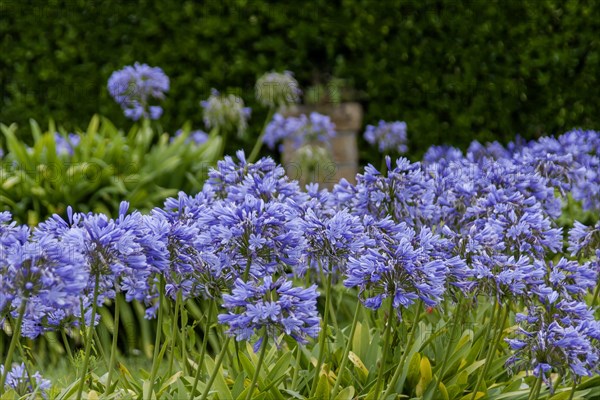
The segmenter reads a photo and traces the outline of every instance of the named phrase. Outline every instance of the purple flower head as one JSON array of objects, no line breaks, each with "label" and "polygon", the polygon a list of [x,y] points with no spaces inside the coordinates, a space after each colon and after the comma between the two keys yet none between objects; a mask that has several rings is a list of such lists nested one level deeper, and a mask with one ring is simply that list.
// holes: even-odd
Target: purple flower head
[{"label": "purple flower head", "polygon": [[168,253],[165,244],[161,241],[160,230],[152,223],[153,219],[138,212],[127,214],[128,203],[121,203],[118,219],[113,220],[102,214],[69,213],[69,222],[63,221],[57,216],[35,230],[34,237],[42,237],[49,236],[66,246],[80,249],[85,259],[85,269],[90,276],[86,285],[85,294],[90,302],[97,278],[99,282],[98,305],[102,305],[105,299],[113,299],[117,291],[123,291],[127,301],[136,300],[148,302],[158,293],[154,288],[153,277],[155,273],[165,271],[168,267]]},{"label": "purple flower head", "polygon": [[80,300],[88,281],[88,272],[81,249],[61,242],[50,235],[41,235],[36,237],[18,238],[2,246],[2,254],[0,265],[0,319],[8,313],[16,318],[24,304],[24,317],[22,327],[22,335],[30,338],[34,338],[46,331],[58,326],[69,324],[75,316],[79,315]]},{"label": "purple flower head", "polygon": [[431,164],[435,163],[442,164],[448,164],[452,162],[458,162],[464,159],[462,152],[458,149],[454,147],[448,146],[430,146],[423,157],[423,164]]},{"label": "purple flower head", "polygon": [[[218,315],[218,322],[229,326],[227,333],[235,337],[238,341],[249,340],[262,329],[264,328],[270,338],[277,339],[280,334],[289,335],[303,345],[307,342],[307,338],[317,338],[320,328],[320,320],[316,305],[318,294],[314,285],[306,289],[298,287],[294,287],[291,281],[281,278],[274,282],[269,275],[260,280],[246,283],[240,279],[236,280],[230,295],[223,295],[223,307],[230,311],[226,314]],[[259,341],[255,346],[255,352],[260,345]]]},{"label": "purple flower head", "polygon": [[515,338],[505,339],[514,354],[505,362],[510,371],[521,370],[533,370],[533,375],[542,378],[552,391],[552,381],[550,377],[550,372],[557,372],[564,376],[569,372],[574,376],[592,376],[599,373],[600,348],[598,339],[600,335],[600,324],[592,319],[564,319],[564,312],[555,311],[550,314],[538,308],[530,308],[528,315],[521,315],[517,320],[520,325]]},{"label": "purple flower head", "polygon": [[404,154],[408,149],[406,145],[407,139],[407,135],[406,131],[407,127],[406,123],[401,121],[389,122],[381,120],[377,126],[367,125],[364,137],[367,142],[373,145],[377,145],[380,152],[395,151],[400,154]]},{"label": "purple flower head", "polygon": [[595,251],[600,248],[600,221],[596,223],[594,227],[589,227],[583,224],[578,221],[574,221],[573,227],[569,232],[569,245],[568,249],[571,253],[572,256],[594,257]]},{"label": "purple flower head", "polygon": [[113,72],[108,81],[108,90],[110,94],[121,107],[124,112],[126,117],[136,121],[142,117],[153,119],[158,119],[162,114],[162,107],[149,104],[151,100],[163,100],[165,92],[169,91],[169,79],[159,67],[151,67],[145,64],[140,64],[136,62],[133,66],[127,66],[121,70]]},{"label": "purple flower head", "polygon": [[242,202],[233,202],[225,200],[218,200],[198,219],[201,229],[195,240],[196,246],[200,251],[212,251],[220,257],[223,265],[227,265],[233,278],[250,274],[258,277],[277,272],[287,268],[294,268],[299,265],[305,244],[302,234],[297,221],[296,210],[287,203],[271,201],[266,202],[248,194]]},{"label": "purple flower head", "polygon": [[391,225],[387,220],[382,226],[370,230],[376,233],[377,246],[369,247],[364,254],[357,258],[350,258],[347,269],[347,277],[343,284],[347,287],[358,287],[361,299],[366,306],[373,309],[378,309],[385,298],[391,298],[396,309],[407,308],[420,298],[428,306],[435,306],[442,299],[449,270],[444,261],[438,257],[441,253],[438,241],[442,240],[439,236],[433,235],[428,228],[423,228],[419,235],[404,223]]},{"label": "purple flower head", "polygon": [[256,99],[262,104],[268,107],[278,107],[298,103],[302,92],[299,88],[299,84],[293,76],[293,73],[288,70],[283,73],[270,72],[263,75],[257,80],[255,87]]},{"label": "purple flower head", "polygon": [[312,111],[309,116],[302,114],[297,117],[284,117],[278,113],[274,115],[273,119],[266,127],[263,141],[271,149],[275,148],[276,143],[288,139],[292,140],[296,150],[306,144],[317,143],[328,143],[330,138],[335,137],[335,126],[331,121],[330,117]]},{"label": "purple flower head", "polygon": [[247,128],[247,122],[251,113],[251,109],[244,106],[243,100],[239,97],[233,94],[225,95],[221,95],[216,89],[212,89],[211,94],[207,100],[199,102],[203,110],[203,119],[207,129],[215,128],[222,132],[237,132],[239,137],[243,136]]},{"label": "purple flower head", "polygon": [[[19,397],[34,394],[34,393],[47,400],[48,396],[47,392],[51,387],[51,382],[48,380],[43,378],[41,374],[37,371],[30,376],[26,369],[25,364],[21,363],[22,364],[13,364],[12,369],[7,373],[4,390],[14,390]],[[0,375],[2,375],[4,371],[4,365],[0,365]]]},{"label": "purple flower head", "polygon": [[404,222],[412,226],[432,225],[438,221],[439,217],[434,206],[434,197],[433,184],[426,176],[419,163],[412,163],[404,158],[399,158],[396,162],[396,166],[392,167],[391,160],[388,156],[387,161],[388,175],[381,174],[374,166],[368,164],[363,174],[358,174],[356,187],[351,187],[345,182],[335,186],[333,192],[334,196],[339,200],[341,205],[349,208],[351,213],[358,215],[370,215],[377,218],[385,218],[388,214],[397,222]]},{"label": "purple flower head", "polygon": [[300,191],[298,183],[289,179],[282,166],[277,164],[270,158],[266,157],[259,160],[255,163],[248,164],[242,149],[236,152],[238,162],[229,156],[218,162],[216,168],[209,171],[209,177],[204,186],[204,190],[214,193],[215,197],[235,202],[244,202],[247,195],[259,198],[266,202],[273,200],[280,202],[291,201],[299,205],[304,197]]},{"label": "purple flower head", "polygon": [[56,131],[55,136],[56,153],[59,155],[64,155],[73,156],[75,148],[80,145],[81,137],[77,134],[69,133],[66,138],[61,135]]},{"label": "purple flower head", "polygon": [[[300,220],[299,224],[307,242],[306,254],[310,265],[319,272],[319,267],[326,273],[344,273],[346,265],[350,257],[358,257],[366,246],[372,243],[365,234],[364,226],[359,218],[351,215],[345,210],[338,211],[331,217],[322,215],[318,217],[312,209],[308,209]],[[299,271],[301,275],[305,271]]]}]

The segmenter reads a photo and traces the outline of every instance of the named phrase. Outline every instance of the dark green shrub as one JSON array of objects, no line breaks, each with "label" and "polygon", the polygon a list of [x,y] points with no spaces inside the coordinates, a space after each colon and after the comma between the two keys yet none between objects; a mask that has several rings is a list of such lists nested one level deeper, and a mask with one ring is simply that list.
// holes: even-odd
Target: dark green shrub
[{"label": "dark green shrub", "polygon": [[[137,61],[162,67],[171,78],[172,86],[161,122],[166,130],[174,131],[189,119],[197,126],[202,123],[198,101],[208,96],[211,87],[240,94],[254,110],[254,134],[265,113],[253,100],[254,79],[267,70],[293,70],[304,87],[334,74],[353,82],[366,108],[365,123],[375,123],[380,119],[407,121],[412,157],[416,158],[431,144],[449,143],[465,147],[472,139],[506,141],[517,133],[530,138],[545,133],[562,132],[574,126],[592,128],[599,125],[598,87],[600,3],[583,1],[430,1],[316,1],[309,3],[250,1],[165,2],[156,0],[122,1],[51,0],[26,2],[0,1],[0,85],[1,91],[0,122],[25,124],[28,119],[46,120],[51,116],[68,129],[84,126],[94,112],[108,116],[118,127],[127,124],[118,106],[110,99],[104,85],[112,71]],[[365,160],[375,160],[374,148],[363,152]],[[227,144],[230,151],[245,143],[232,142]]]}]

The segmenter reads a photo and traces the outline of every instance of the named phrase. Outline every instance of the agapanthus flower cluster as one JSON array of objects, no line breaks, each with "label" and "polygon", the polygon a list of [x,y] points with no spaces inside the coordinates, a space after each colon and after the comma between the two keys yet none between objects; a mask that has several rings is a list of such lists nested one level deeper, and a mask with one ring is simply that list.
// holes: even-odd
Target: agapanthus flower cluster
[{"label": "agapanthus flower cluster", "polygon": [[162,107],[155,105],[151,105],[152,100],[163,100],[170,86],[169,79],[160,67],[151,67],[146,64],[140,64],[136,62],[133,66],[127,66],[121,70],[113,72],[108,81],[108,90],[110,94],[121,107],[126,117],[136,121],[143,117],[155,120],[159,118],[163,112]]},{"label": "agapanthus flower cluster", "polygon": [[564,376],[569,372],[576,380],[583,376],[592,376],[600,372],[600,325],[599,321],[594,320],[590,312],[587,319],[568,319],[560,318],[561,312],[550,314],[540,309],[533,308],[526,314],[517,314],[516,321],[520,325],[515,338],[505,339],[514,353],[506,362],[510,370],[518,370],[533,371],[534,376],[541,377],[552,390],[552,381],[549,375],[554,372]]},{"label": "agapanthus flower cluster", "polygon": [[573,228],[569,232],[569,245],[568,249],[571,253],[571,255],[584,258],[589,260],[590,268],[600,275],[600,222],[597,222],[594,227],[589,227],[575,220]]},{"label": "agapanthus flower cluster", "polygon": [[[51,387],[51,382],[48,380],[43,378],[41,374],[37,371],[32,374],[28,373],[25,364],[21,363],[22,364],[13,364],[12,369],[7,373],[5,384],[5,390],[14,390],[19,397],[23,396],[35,394],[45,399],[48,398],[47,392]],[[0,377],[4,371],[4,365],[0,365]]]},{"label": "agapanthus flower cluster", "polygon": [[[366,246],[374,244],[375,243],[366,236],[364,226],[359,218],[350,214],[345,210],[340,210],[330,217],[316,214],[312,209],[308,209],[299,223],[307,243],[306,256],[311,267],[317,272],[334,273],[343,274],[350,257],[358,257]],[[304,274],[304,267],[299,273]]]},{"label": "agapanthus flower cluster", "polygon": [[378,309],[385,298],[391,298],[395,309],[401,314],[401,308],[406,308],[413,304],[420,299],[428,306],[434,306],[440,302],[446,289],[446,281],[449,271],[445,258],[448,254],[443,249],[448,247],[444,239],[434,234],[427,228],[422,228],[419,233],[404,223],[394,224],[386,221],[383,232],[376,230],[378,237],[376,246],[367,248],[366,252],[358,258],[351,257],[347,269],[347,277],[343,284],[348,288],[358,287],[360,297],[366,307],[373,309]]},{"label": "agapanthus flower cluster", "polygon": [[59,155],[66,155],[71,156],[74,154],[74,150],[79,144],[82,138],[78,134],[70,133],[65,137],[64,137],[56,131],[55,136],[56,153]]},{"label": "agapanthus flower cluster", "polygon": [[[545,204],[550,196],[554,197],[554,190],[558,190],[563,197],[569,192],[577,201],[581,201],[584,210],[600,210],[600,150],[600,135],[594,131],[573,130],[558,137],[544,137],[534,141],[526,142],[519,138],[505,146],[496,142],[485,145],[473,141],[464,158],[458,149],[450,148],[431,148],[423,159],[428,164],[471,164],[470,168],[489,165],[500,166],[505,170],[501,175],[513,180],[520,190],[527,190],[537,196],[546,196],[543,206],[556,219],[560,213],[560,205]],[[539,192],[545,186],[545,193]],[[517,185],[519,178],[521,182]]]},{"label": "agapanthus flower cluster", "polygon": [[44,332],[62,325],[68,317],[80,314],[80,300],[89,279],[89,273],[85,267],[85,258],[79,247],[67,245],[50,236],[31,237],[29,230],[5,222],[1,228],[0,287],[0,319],[9,314],[16,319],[23,315],[21,330],[22,335],[31,338],[35,338]]},{"label": "agapanthus flower cluster", "polygon": [[85,290],[87,301],[91,303],[96,284],[98,288],[97,304],[101,306],[105,300],[114,298],[118,291],[123,291],[127,301],[135,300],[149,302],[156,296],[153,280],[154,273],[163,272],[168,268],[169,260],[166,244],[157,227],[156,220],[137,212],[127,214],[128,204],[124,201],[120,207],[119,216],[115,221],[102,214],[84,213],[75,213],[68,209],[68,222],[56,215],[36,228],[34,234],[36,238],[51,238],[59,242],[61,246],[79,249],[84,254],[85,263],[82,269],[89,275]]},{"label": "agapanthus flower cluster", "polygon": [[[316,338],[320,330],[320,319],[317,311],[316,302],[318,295],[315,285],[308,288],[294,287],[292,282],[284,278],[280,278],[274,281],[270,276],[266,276],[262,279],[248,282],[237,279],[230,294],[223,295],[223,307],[230,311],[226,314],[218,315],[218,322],[229,326],[227,333],[236,337],[236,340],[249,340],[264,329],[269,338],[277,339],[280,334],[289,335],[300,343],[305,344],[308,338]],[[260,347],[263,337],[255,343],[255,352]]]},{"label": "agapanthus flower cluster", "polygon": [[265,201],[248,194],[241,202],[232,202],[224,200],[215,201],[197,221],[202,228],[195,240],[196,247],[208,251],[213,251],[222,260],[221,264],[228,269],[222,273],[227,273],[230,279],[252,276],[259,277],[281,272],[287,268],[296,268],[301,261],[304,248],[304,239],[300,230],[295,210],[287,202]]},{"label": "agapanthus flower cluster", "polygon": [[302,92],[299,88],[299,84],[293,76],[292,72],[288,71],[284,71],[284,73],[271,72],[263,75],[256,81],[255,90],[256,99],[262,104],[268,107],[278,107],[298,103]]},{"label": "agapanthus flower cluster", "polygon": [[233,94],[223,95],[219,93],[216,89],[212,89],[211,94],[208,99],[200,102],[200,104],[203,109],[203,119],[207,128],[212,129],[217,129],[221,132],[236,132],[238,136],[242,137],[248,126],[247,122],[250,117],[251,111],[250,107],[245,107],[243,101],[240,97]]},{"label": "agapanthus flower cluster", "polygon": [[384,175],[371,165],[366,166],[364,173],[357,175],[357,184],[353,186],[344,181],[334,187],[333,193],[340,205],[348,206],[351,212],[357,215],[370,215],[377,218],[383,218],[389,214],[397,222],[404,222],[412,226],[433,225],[440,219],[434,204],[434,193],[432,183],[425,175],[419,163],[412,163],[404,158],[399,158],[396,162],[396,166],[392,167],[391,160],[388,156],[386,160],[388,172]]},{"label": "agapanthus flower cluster", "polygon": [[292,180],[287,176],[283,167],[268,157],[263,158],[254,163],[248,163],[242,149],[236,152],[237,161],[229,156],[218,162],[216,168],[209,171],[208,178],[202,190],[206,193],[212,193],[216,199],[226,199],[232,202],[243,202],[248,194],[266,201],[276,200],[282,202],[291,201],[297,208],[302,204],[305,196],[300,190],[298,182]]},{"label": "agapanthus flower cluster", "polygon": [[402,121],[388,122],[381,120],[377,126],[367,125],[364,135],[365,140],[372,145],[377,145],[380,152],[385,152],[394,151],[400,154],[404,154],[408,149],[406,144],[407,140],[407,127],[406,123]]},{"label": "agapanthus flower cluster", "polygon": [[302,114],[297,117],[285,117],[279,113],[275,114],[272,121],[267,125],[263,141],[269,148],[274,149],[277,143],[287,139],[291,139],[296,149],[308,144],[324,144],[328,143],[329,139],[335,136],[335,126],[331,121],[330,117],[312,111],[309,116]]}]

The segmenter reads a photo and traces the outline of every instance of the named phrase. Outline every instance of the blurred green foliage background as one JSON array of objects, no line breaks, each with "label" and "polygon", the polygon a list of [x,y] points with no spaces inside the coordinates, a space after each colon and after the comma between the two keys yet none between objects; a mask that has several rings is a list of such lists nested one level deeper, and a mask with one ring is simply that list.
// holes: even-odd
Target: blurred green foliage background
[{"label": "blurred green foliage background", "polygon": [[231,1],[91,0],[0,1],[0,122],[28,127],[28,118],[35,118],[43,125],[50,116],[67,129],[87,126],[92,115],[99,112],[119,126],[129,126],[116,103],[107,95],[106,82],[112,72],[136,61],[162,67],[172,82],[161,123],[166,131],[173,132],[190,119],[196,128],[202,127],[199,100],[208,97],[211,87],[241,95],[253,110],[254,134],[259,130],[266,112],[255,103],[253,89],[256,78],[268,70],[292,70],[304,88],[333,76],[346,79],[353,86],[366,110],[365,123],[376,123],[378,119],[407,121],[412,158],[417,157],[431,144],[446,143],[465,147],[472,139],[507,141],[517,133],[527,138],[563,132],[573,127],[592,128],[600,126],[599,58],[600,2],[547,0],[501,1],[411,0],[407,1],[321,0],[306,2],[251,0]]}]

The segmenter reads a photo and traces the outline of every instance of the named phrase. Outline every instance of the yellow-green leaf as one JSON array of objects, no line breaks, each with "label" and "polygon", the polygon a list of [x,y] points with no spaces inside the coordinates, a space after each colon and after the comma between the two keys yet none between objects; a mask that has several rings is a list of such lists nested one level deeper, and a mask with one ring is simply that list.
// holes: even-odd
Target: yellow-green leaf
[{"label": "yellow-green leaf", "polygon": [[329,400],[330,398],[330,388],[328,379],[327,375],[322,374],[319,378],[319,381],[317,386],[315,395],[314,399],[317,400]]},{"label": "yellow-green leaf", "polygon": [[353,386],[352,386],[344,388],[342,391],[340,391],[334,400],[352,400],[355,393],[355,390]]}]

